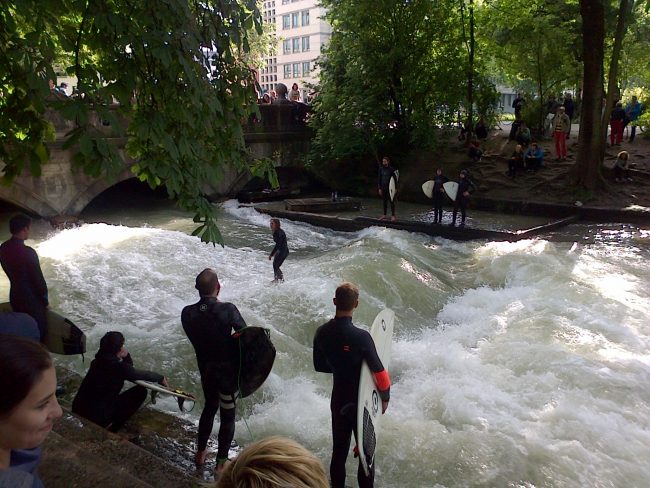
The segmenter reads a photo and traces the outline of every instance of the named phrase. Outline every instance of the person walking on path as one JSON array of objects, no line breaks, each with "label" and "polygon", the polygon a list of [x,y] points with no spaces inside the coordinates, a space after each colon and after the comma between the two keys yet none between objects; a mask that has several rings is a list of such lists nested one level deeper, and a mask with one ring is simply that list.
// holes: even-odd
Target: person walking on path
[{"label": "person walking on path", "polygon": [[565,106],[560,106],[554,119],[553,118],[554,138],[557,160],[565,160],[567,156],[566,141],[567,137],[566,136],[570,130],[571,122],[565,111]]},{"label": "person walking on path", "polygon": [[49,306],[47,285],[42,272],[37,254],[33,248],[25,245],[25,241],[29,238],[31,227],[31,219],[25,215],[19,214],[10,219],[9,226],[12,237],[0,246],[0,263],[10,282],[10,302],[14,312],[20,312],[30,314],[36,321],[40,330],[41,340],[45,335],[47,326],[46,311]]},{"label": "person walking on path", "polygon": [[[379,392],[382,404],[382,414],[386,411],[390,397],[390,378],[379,358],[372,338],[368,332],[353,325],[352,316],[359,303],[359,292],[357,286],[347,282],[340,285],[336,290],[333,302],[336,308],[335,317],[317,329],[313,344],[313,362],[316,372],[333,373],[333,386],[330,404],[332,424],[333,448],[330,467],[331,488],[345,488],[346,471],[345,466],[353,433],[358,444],[356,427],[359,380],[362,363],[364,360],[372,372]],[[365,475],[360,459],[356,478],[360,488],[372,488],[374,484],[374,465],[371,469],[369,476]]]},{"label": "person walking on path", "polygon": [[231,335],[232,331],[239,331],[247,326],[237,307],[231,303],[219,301],[218,297],[221,288],[217,274],[213,269],[206,268],[197,276],[195,287],[199,291],[200,299],[197,303],[184,307],[181,316],[182,327],[195,350],[205,400],[205,404],[199,420],[197,449],[195,460],[196,466],[204,466],[208,454],[207,446],[216,413],[220,411],[220,424],[218,436],[218,444],[216,472],[220,473],[227,463],[229,450],[235,433],[236,399],[239,393],[237,388],[239,358],[236,353],[235,340]]},{"label": "person walking on path", "polygon": [[383,199],[383,219],[386,219],[387,215],[388,204],[390,203],[391,211],[391,219],[392,221],[396,220],[395,213],[395,204],[394,200],[390,198],[389,186],[391,177],[395,177],[397,181],[396,171],[390,164],[390,160],[388,156],[384,156],[382,159],[382,163],[378,172],[378,193]]},{"label": "person walking on path", "polygon": [[626,115],[621,102],[617,102],[614,108],[611,113],[610,118],[610,125],[611,129],[610,138],[610,142],[612,146],[620,145],[622,141],[623,137],[623,132],[624,122]]},{"label": "person walking on path", "polygon": [[626,115],[625,120],[624,126],[631,125],[631,129],[629,138],[629,142],[633,142],[635,138],[637,124],[635,123],[641,114],[642,110],[642,107],[636,96],[632,96],[631,102],[628,103],[625,110]]},{"label": "person walking on path", "polygon": [[270,221],[270,227],[272,231],[275,244],[275,246],[269,256],[269,260],[273,259],[274,278],[273,283],[277,283],[284,280],[283,274],[280,268],[285,260],[289,256],[289,251],[285,232],[280,227],[280,220],[276,218],[272,218]]}]

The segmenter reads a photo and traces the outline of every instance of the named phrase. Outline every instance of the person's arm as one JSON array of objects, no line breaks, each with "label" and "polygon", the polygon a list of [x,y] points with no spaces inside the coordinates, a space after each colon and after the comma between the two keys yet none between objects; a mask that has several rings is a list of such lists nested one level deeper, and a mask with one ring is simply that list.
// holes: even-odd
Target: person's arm
[{"label": "person's arm", "polygon": [[29,248],[30,254],[30,263],[29,278],[34,289],[38,295],[42,297],[45,306],[49,306],[48,293],[47,285],[43,275],[37,253],[33,249]]},{"label": "person's arm", "polygon": [[390,399],[390,378],[379,357],[378,356],[374,342],[369,333],[365,332],[364,337],[366,344],[364,348],[364,359],[373,374],[373,378],[377,387],[382,403],[382,415],[387,410]]},{"label": "person's arm", "polygon": [[331,367],[327,361],[326,357],[320,346],[320,333],[317,329],[313,344],[313,362],[315,371],[323,373],[334,373]]},{"label": "person's arm", "polygon": [[129,353],[127,356],[123,358],[120,364],[120,369],[125,380],[133,381],[140,380],[148,381],[166,385],[165,377],[155,372],[144,370],[139,370],[133,367],[133,361]]}]

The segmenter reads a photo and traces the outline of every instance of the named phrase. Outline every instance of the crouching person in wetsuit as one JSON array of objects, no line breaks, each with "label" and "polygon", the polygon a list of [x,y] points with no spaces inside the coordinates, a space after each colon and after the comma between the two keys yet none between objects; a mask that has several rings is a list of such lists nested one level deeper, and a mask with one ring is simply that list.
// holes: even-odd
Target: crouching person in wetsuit
[{"label": "crouching person in wetsuit", "polygon": [[[330,406],[332,419],[333,449],[330,470],[332,488],[345,488],[345,466],[350,446],[351,437],[353,432],[358,444],[356,427],[359,380],[362,363],[364,359],[374,374],[375,381],[379,389],[382,402],[382,414],[386,410],[390,396],[390,379],[379,358],[372,338],[368,332],[353,325],[352,320],[353,311],[358,305],[358,289],[353,283],[343,283],[336,289],[334,301],[336,308],[335,318],[318,328],[314,339],[313,358],[315,371],[333,374],[333,388]],[[359,488],[372,488],[374,484],[374,466],[369,476],[365,475],[360,461],[357,476]]]},{"label": "crouching person in wetsuit", "polygon": [[186,306],[182,312],[181,319],[183,328],[195,350],[205,399],[205,405],[200,417],[198,435],[198,444],[195,459],[197,466],[204,465],[208,454],[207,445],[213,426],[215,414],[220,411],[216,473],[220,473],[228,460],[228,454],[235,431],[235,413],[239,359],[231,332],[243,329],[246,324],[236,306],[231,303],[218,301],[220,286],[217,274],[213,269],[207,268],[197,276],[195,288],[199,291],[200,299],[196,304]]},{"label": "crouching person in wetsuit", "polygon": [[120,394],[125,380],[133,381],[142,380],[159,383],[164,386],[169,386],[164,376],[154,372],[134,369],[133,361],[128,351],[124,346],[125,340],[123,334],[116,331],[105,333],[100,342],[100,347],[74,399],[72,406],[73,412],[113,432],[117,432],[124,424],[140,407],[146,398],[147,394],[147,389],[141,386],[135,386]]}]

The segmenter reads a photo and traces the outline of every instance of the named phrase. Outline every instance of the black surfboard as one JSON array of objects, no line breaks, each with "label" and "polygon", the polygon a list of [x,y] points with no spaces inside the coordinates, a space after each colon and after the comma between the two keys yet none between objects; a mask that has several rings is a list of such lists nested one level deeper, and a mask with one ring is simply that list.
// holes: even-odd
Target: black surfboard
[{"label": "black surfboard", "polygon": [[241,398],[245,398],[253,393],[262,386],[272,369],[276,354],[276,350],[270,338],[270,334],[269,330],[261,327],[246,327],[233,335],[236,355],[239,359],[237,379],[237,385]]}]

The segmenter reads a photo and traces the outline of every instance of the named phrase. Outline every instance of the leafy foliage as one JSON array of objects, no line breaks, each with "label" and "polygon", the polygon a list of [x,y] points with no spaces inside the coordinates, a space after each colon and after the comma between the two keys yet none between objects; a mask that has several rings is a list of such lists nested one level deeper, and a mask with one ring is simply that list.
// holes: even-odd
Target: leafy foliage
[{"label": "leafy foliage", "polygon": [[321,3],[327,10],[327,18],[333,27],[332,37],[321,61],[321,82],[311,122],[316,131],[312,154],[313,160],[342,159],[370,153],[377,159],[391,147],[405,149],[413,145],[426,146],[431,144],[437,126],[451,123],[464,97],[465,59],[458,22],[458,3],[447,0],[436,2],[421,0],[406,2],[394,0],[325,0]]},{"label": "leafy foliage", "polygon": [[[255,0],[234,0],[227,2],[216,0],[6,0],[0,8],[0,142],[0,157],[5,163],[4,180],[10,182],[28,164],[35,175],[48,158],[47,141],[53,138],[52,124],[45,118],[46,110],[55,111],[77,126],[66,135],[66,146],[78,149],[73,161],[90,176],[115,175],[123,165],[120,154],[91,119],[94,112],[115,127],[127,120],[127,153],[138,162],[131,169],[138,178],[153,187],[163,185],[181,208],[196,212],[194,220],[201,225],[195,232],[204,241],[221,243],[213,209],[204,194],[204,186],[222,179],[224,165],[233,164],[242,169],[250,163],[244,147],[242,124],[254,110],[255,94],[250,68],[242,59],[250,50],[251,33],[262,34],[260,15]],[[63,66],[67,74],[76,76],[78,97],[70,98],[52,96],[47,81],[54,78],[54,65]],[[257,172],[268,173],[270,168],[259,164],[252,166]]]}]

